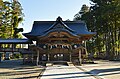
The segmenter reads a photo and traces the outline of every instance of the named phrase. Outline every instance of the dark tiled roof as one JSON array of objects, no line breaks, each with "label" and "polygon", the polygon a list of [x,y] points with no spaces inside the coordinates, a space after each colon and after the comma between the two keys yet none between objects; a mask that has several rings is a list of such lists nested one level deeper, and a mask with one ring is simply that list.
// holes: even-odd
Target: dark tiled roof
[{"label": "dark tiled roof", "polygon": [[0,44],[32,44],[32,41],[31,41],[27,39],[0,39]]},{"label": "dark tiled roof", "polygon": [[[82,21],[65,21],[59,20],[61,21],[55,20],[57,21],[34,21],[33,27],[31,31],[31,32],[23,34],[26,36],[42,36],[46,35],[51,32],[58,31],[64,31],[69,33],[75,36],[82,35],[92,35],[96,34],[93,32],[89,32],[87,28],[85,23]],[[60,28],[56,28],[58,24],[61,24]]]},{"label": "dark tiled roof", "polygon": [[53,29],[60,31],[64,29],[64,30],[68,30],[70,32],[75,32],[65,24],[60,17],[58,17],[56,22],[54,22],[54,23],[50,28],[46,30],[47,32],[51,30],[55,30]]}]

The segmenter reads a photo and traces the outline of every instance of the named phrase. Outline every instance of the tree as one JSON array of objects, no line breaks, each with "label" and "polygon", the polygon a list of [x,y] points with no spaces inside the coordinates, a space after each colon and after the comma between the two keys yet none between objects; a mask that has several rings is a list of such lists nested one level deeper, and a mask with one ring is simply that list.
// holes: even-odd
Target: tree
[{"label": "tree", "polygon": [[85,20],[86,24],[87,22],[88,28],[91,31],[95,31],[97,32],[96,36],[92,39],[94,41],[92,42],[94,46],[93,48],[95,48],[92,50],[96,49],[98,49],[94,51],[96,52],[100,52],[105,51],[106,53],[106,58],[111,59],[115,59],[119,58],[118,55],[119,57],[120,49],[119,51],[120,45],[119,47],[120,43],[119,41],[120,39],[120,25],[119,27],[120,23],[120,0],[89,0],[92,1],[94,3],[91,7],[90,5],[89,11],[83,14],[82,15],[79,11],[80,16],[81,16],[80,20]]},{"label": "tree", "polygon": [[[18,29],[17,28],[19,24],[20,23],[24,20],[23,19],[24,14],[22,13],[22,9],[21,5],[17,0],[13,0],[12,5],[13,13],[12,11],[13,16],[11,17],[14,18],[10,21],[12,21],[12,25],[14,25],[12,27],[14,31],[13,36],[13,38],[18,38],[19,37],[18,33],[23,31],[23,29]],[[16,32],[15,28],[16,29],[17,29],[17,34]],[[18,30],[19,30],[19,31],[18,32]]]},{"label": "tree", "polygon": [[1,3],[0,10],[0,37],[3,38],[15,38],[20,36],[15,35],[15,33],[13,32],[15,32],[14,28],[17,28],[19,24],[23,21],[24,14],[22,13],[22,9],[21,5],[17,0],[13,0],[10,2],[11,1],[6,1],[0,0],[0,5]]},{"label": "tree", "polygon": [[80,20],[83,14],[87,14],[85,13],[89,12],[89,7],[88,6],[84,4],[81,9],[74,17],[75,17],[74,20]]}]

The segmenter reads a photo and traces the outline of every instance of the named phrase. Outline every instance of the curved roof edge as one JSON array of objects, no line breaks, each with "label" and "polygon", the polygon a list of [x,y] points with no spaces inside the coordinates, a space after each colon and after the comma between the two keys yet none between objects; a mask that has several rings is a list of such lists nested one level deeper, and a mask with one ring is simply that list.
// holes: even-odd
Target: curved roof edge
[{"label": "curved roof edge", "polygon": [[[43,36],[48,34],[46,33],[49,33],[53,31],[66,31],[75,36],[84,35],[91,35],[92,36],[96,34],[95,32],[89,32],[87,28],[86,23],[83,21],[62,21],[62,18],[60,17],[58,17],[56,21],[34,21],[34,22],[31,32],[27,33],[24,33],[23,35],[28,38],[31,39],[32,39],[38,36]],[[62,26],[57,25],[59,24]]]}]

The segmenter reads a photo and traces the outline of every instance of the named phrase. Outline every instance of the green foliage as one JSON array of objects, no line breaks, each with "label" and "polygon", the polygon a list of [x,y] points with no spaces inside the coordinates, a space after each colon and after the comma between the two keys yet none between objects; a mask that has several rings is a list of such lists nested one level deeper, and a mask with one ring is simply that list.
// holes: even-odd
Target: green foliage
[{"label": "green foliage", "polygon": [[14,54],[14,59],[17,59],[22,58],[22,54]]},{"label": "green foliage", "polygon": [[15,37],[19,38],[20,37],[15,35],[17,35],[15,32],[14,28],[17,28],[19,24],[23,21],[24,14],[22,12],[22,8],[20,3],[16,0],[6,1],[0,0],[0,38],[17,38]]},{"label": "green foliage", "polygon": [[74,17],[75,17],[74,20],[81,20],[81,17],[82,15],[87,13],[88,11],[89,13],[89,7],[88,6],[84,4],[81,9]]},{"label": "green foliage", "polygon": [[75,16],[74,20],[83,20],[87,23],[88,27],[88,28],[90,31],[94,31],[97,32],[96,36],[92,38],[92,43],[91,40],[86,42],[88,46],[89,52],[102,52],[103,50],[106,51],[106,58],[112,59],[116,59],[120,52],[119,47],[120,49],[120,41],[119,43],[120,37],[120,0],[90,0],[93,4],[89,7],[88,7],[84,5],[82,7],[80,11],[76,14],[80,16],[75,17],[77,16]]}]

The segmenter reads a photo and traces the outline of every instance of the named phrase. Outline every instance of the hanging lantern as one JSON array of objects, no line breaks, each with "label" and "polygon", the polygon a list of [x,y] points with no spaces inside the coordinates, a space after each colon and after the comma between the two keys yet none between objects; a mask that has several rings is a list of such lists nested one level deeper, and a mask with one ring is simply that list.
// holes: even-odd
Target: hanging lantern
[{"label": "hanging lantern", "polygon": [[43,47],[44,49],[47,48],[45,44]]},{"label": "hanging lantern", "polygon": [[74,45],[74,48],[77,48],[77,45]]}]

